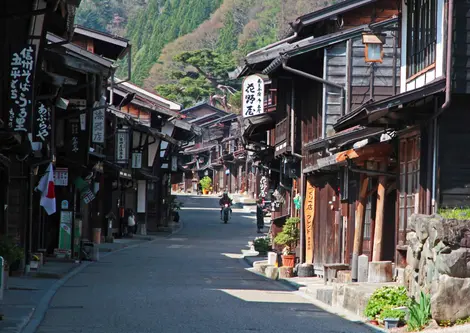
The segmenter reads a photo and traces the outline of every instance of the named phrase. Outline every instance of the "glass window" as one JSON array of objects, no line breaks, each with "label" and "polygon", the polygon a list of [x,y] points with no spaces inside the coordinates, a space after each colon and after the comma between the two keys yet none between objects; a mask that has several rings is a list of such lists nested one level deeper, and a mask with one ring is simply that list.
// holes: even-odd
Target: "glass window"
[{"label": "glass window", "polygon": [[435,63],[436,59],[436,46],[437,24],[437,19],[436,0],[408,0],[407,11],[407,77],[410,77]]}]

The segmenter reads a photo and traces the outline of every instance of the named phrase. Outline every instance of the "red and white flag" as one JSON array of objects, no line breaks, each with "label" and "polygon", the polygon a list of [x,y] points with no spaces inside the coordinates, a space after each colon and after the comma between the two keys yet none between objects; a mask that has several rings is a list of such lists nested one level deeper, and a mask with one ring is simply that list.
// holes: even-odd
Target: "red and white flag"
[{"label": "red and white flag", "polygon": [[40,204],[45,210],[48,215],[53,215],[56,211],[55,185],[54,182],[54,172],[52,163],[51,162],[46,172],[40,180],[39,184],[37,188],[42,194],[41,197]]}]

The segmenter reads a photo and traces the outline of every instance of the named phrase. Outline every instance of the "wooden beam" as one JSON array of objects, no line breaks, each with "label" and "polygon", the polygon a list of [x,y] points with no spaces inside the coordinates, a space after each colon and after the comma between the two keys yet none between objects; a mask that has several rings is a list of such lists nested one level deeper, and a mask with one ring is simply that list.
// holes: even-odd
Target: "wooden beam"
[{"label": "wooden beam", "polygon": [[[376,217],[375,222],[375,226],[373,246],[373,250],[372,261],[376,262],[381,261],[382,253],[382,248],[384,217],[384,210],[386,191],[386,183],[387,181],[386,176],[379,176],[379,181],[377,193]],[[383,160],[380,164],[380,171],[386,172],[387,168],[387,162]]]},{"label": "wooden beam", "polygon": [[356,207],[355,220],[355,228],[353,250],[353,256],[358,257],[362,252],[363,239],[364,231],[364,226],[365,210],[368,188],[369,181],[369,177],[361,174],[360,187],[360,191],[359,196]]}]

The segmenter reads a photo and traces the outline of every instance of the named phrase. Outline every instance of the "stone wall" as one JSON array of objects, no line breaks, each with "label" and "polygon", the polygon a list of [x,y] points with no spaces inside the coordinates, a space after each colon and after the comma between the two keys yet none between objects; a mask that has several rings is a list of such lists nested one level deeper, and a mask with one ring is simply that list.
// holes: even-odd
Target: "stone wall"
[{"label": "stone wall", "polygon": [[445,219],[438,215],[413,215],[409,218],[408,225],[411,231],[407,235],[408,248],[407,255],[407,266],[405,270],[405,284],[412,295],[419,297],[420,290],[431,294],[431,305],[433,318],[438,321],[463,319],[470,316],[470,307],[468,303],[470,296],[470,220],[457,220]]}]

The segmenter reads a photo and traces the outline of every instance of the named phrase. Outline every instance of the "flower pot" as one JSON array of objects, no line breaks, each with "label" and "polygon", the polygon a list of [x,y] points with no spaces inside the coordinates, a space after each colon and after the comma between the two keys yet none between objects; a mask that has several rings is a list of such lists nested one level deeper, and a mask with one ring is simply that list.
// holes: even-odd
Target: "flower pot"
[{"label": "flower pot", "polygon": [[295,265],[295,255],[291,254],[287,255],[283,255],[281,256],[282,260],[282,265],[285,267],[289,267],[293,268]]},{"label": "flower pot", "polygon": [[378,320],[374,319],[373,320],[369,320],[369,323],[376,326],[379,326],[379,324]]},{"label": "flower pot", "polygon": [[389,329],[398,327],[398,326],[400,319],[398,318],[386,318],[384,319],[385,329]]}]

